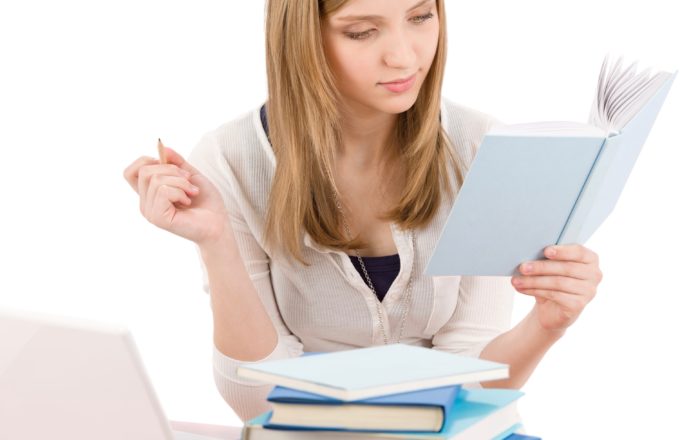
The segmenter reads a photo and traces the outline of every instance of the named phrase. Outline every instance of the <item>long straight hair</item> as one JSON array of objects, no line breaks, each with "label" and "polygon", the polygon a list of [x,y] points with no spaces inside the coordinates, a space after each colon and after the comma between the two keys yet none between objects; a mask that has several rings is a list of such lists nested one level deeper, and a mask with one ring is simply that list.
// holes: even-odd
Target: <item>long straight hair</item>
[{"label": "long straight hair", "polygon": [[[361,237],[347,237],[340,221],[340,212],[335,201],[334,192],[339,194],[333,176],[327,171],[333,169],[335,152],[341,141],[338,104],[340,96],[324,53],[321,29],[322,20],[343,6],[349,0],[268,0],[266,16],[266,60],[269,97],[266,106],[270,138],[277,163],[269,197],[265,225],[264,240],[271,252],[286,251],[303,264],[310,265],[303,259],[301,248],[304,231],[319,245],[346,251],[366,247]],[[407,182],[396,205],[383,216],[403,229],[419,228],[428,224],[442,203],[442,190],[453,196],[452,182],[447,171],[447,162],[451,161],[458,187],[463,181],[463,163],[445,132],[439,119],[441,91],[447,52],[444,0],[436,0],[440,24],[437,51],[414,105],[398,116],[395,138]]]}]

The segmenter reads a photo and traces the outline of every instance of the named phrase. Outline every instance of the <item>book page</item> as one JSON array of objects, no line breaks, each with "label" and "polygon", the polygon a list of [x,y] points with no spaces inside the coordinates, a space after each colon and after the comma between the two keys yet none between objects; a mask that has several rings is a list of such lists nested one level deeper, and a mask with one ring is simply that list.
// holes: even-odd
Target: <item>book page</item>
[{"label": "book page", "polygon": [[659,72],[652,75],[651,68],[647,68],[641,72],[637,72],[637,61],[633,63],[624,69],[622,57],[617,58],[611,67],[609,57],[607,55],[602,64],[597,87],[596,96],[591,107],[591,113],[589,119],[589,123],[600,128],[609,134],[619,133],[625,126],[656,93],[671,75],[669,72]]},{"label": "book page", "polygon": [[563,136],[567,135],[577,137],[606,137],[606,132],[599,127],[590,124],[567,121],[545,121],[543,122],[537,122],[501,125],[496,125],[489,130],[488,135],[507,135],[518,134],[530,136]]}]

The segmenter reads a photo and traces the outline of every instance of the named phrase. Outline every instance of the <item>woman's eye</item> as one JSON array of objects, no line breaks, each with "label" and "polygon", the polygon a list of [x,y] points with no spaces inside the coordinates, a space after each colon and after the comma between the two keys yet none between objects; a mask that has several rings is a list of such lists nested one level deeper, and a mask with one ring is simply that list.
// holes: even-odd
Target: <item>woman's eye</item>
[{"label": "woman's eye", "polygon": [[[362,40],[367,38],[371,33],[374,30],[372,29],[360,32],[346,32],[346,34],[350,39],[357,40]],[[427,14],[416,16],[411,19],[415,24],[421,24],[434,17],[433,12],[428,12]]]},{"label": "woman's eye", "polygon": [[430,19],[434,16],[432,12],[428,12],[427,14],[414,17],[412,18],[414,19],[416,23],[422,23]]},{"label": "woman's eye", "polygon": [[365,39],[370,34],[371,30],[366,30],[368,31],[358,32],[347,32],[346,34],[350,39],[359,40]]}]

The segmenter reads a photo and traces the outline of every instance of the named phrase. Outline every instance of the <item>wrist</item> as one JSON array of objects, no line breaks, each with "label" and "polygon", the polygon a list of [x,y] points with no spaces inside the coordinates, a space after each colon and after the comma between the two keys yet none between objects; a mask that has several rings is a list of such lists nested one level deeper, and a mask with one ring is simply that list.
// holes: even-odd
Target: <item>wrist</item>
[{"label": "wrist", "polygon": [[548,340],[553,342],[559,340],[566,332],[567,328],[550,329],[545,327],[541,324],[536,306],[535,305],[529,313],[527,317],[528,322],[532,331],[543,339]]},{"label": "wrist", "polygon": [[235,238],[228,219],[226,219],[220,228],[216,230],[197,243],[201,254],[205,258],[216,256],[228,256],[238,252]]}]

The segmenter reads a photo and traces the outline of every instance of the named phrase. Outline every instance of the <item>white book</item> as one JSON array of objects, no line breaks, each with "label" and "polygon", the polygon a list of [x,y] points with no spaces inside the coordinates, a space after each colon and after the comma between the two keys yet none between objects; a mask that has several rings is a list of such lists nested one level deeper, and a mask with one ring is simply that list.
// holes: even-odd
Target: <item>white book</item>
[{"label": "white book", "polygon": [[453,354],[429,348],[402,344],[390,344],[379,346],[311,355],[287,359],[243,365],[237,368],[237,374],[243,377],[347,401],[457,384],[502,379],[509,377],[508,365],[465,356]]}]

